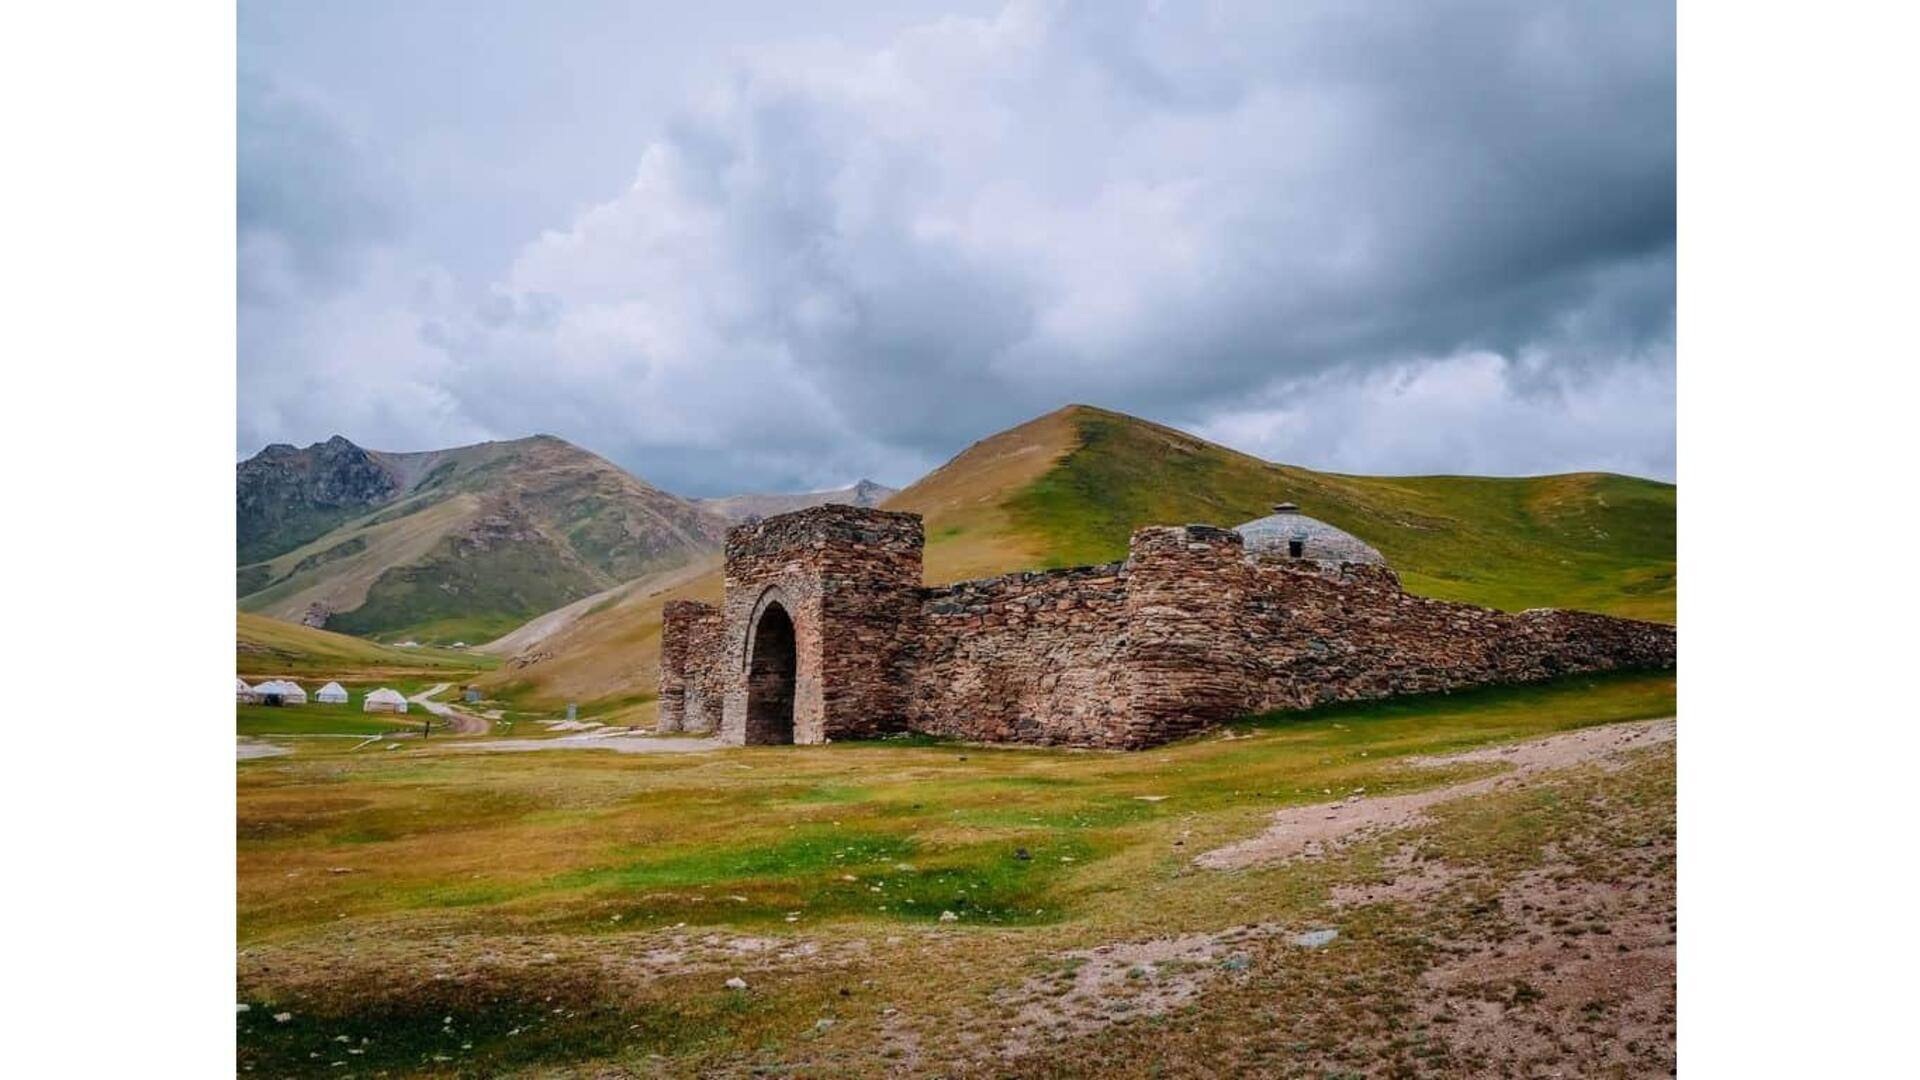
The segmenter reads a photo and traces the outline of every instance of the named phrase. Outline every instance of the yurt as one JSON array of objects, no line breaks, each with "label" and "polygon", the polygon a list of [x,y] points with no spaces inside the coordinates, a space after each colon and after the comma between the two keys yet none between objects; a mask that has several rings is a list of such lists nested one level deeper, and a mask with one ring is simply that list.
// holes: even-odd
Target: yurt
[{"label": "yurt", "polygon": [[315,694],[315,700],[321,703],[332,704],[346,703],[349,699],[349,693],[337,682],[329,682]]},{"label": "yurt", "polygon": [[408,709],[408,701],[403,695],[393,689],[382,687],[367,694],[364,700],[363,712],[383,712],[406,713]]},{"label": "yurt", "polygon": [[247,684],[244,679],[236,679],[236,691],[237,703],[252,703],[258,700],[255,690]]},{"label": "yurt", "polygon": [[304,690],[295,683],[285,680],[270,680],[254,687],[254,692],[261,702],[268,705],[302,705],[307,703],[308,696]]}]

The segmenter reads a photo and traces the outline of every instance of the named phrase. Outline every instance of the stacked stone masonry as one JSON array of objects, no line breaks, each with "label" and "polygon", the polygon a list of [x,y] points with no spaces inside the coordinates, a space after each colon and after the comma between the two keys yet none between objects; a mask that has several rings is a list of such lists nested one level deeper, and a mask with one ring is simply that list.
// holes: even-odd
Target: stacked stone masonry
[{"label": "stacked stone masonry", "polygon": [[921,586],[923,530],[917,515],[832,505],[781,515],[729,531],[723,605],[675,602],[663,613],[660,730],[716,733],[729,743],[812,742],[914,731],[968,740],[1111,748],[1151,747],[1248,714],[1335,702],[1540,680],[1573,673],[1674,667],[1677,641],[1672,626],[1563,610],[1510,613],[1409,595],[1386,566],[1247,556],[1238,533],[1203,525],[1146,527],[1134,534],[1124,563],[1004,576],[931,588]]}]

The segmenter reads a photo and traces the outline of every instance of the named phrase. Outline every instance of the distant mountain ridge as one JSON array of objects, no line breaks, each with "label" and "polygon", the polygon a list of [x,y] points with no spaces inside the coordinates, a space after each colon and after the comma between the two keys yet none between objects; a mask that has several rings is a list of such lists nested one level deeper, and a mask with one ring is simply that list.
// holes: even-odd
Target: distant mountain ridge
[{"label": "distant mountain ridge", "polygon": [[236,467],[239,608],[357,635],[477,642],[505,633],[532,617],[648,573],[681,565],[714,549],[724,537],[725,519],[634,477],[598,456],[549,435],[435,451],[392,453],[364,449],[338,435],[303,449],[276,443]]},{"label": "distant mountain ridge", "polygon": [[752,493],[696,500],[697,505],[736,523],[826,504],[850,505],[861,507],[876,507],[895,494],[897,490],[866,479],[862,479],[848,487],[824,491],[792,494]]}]

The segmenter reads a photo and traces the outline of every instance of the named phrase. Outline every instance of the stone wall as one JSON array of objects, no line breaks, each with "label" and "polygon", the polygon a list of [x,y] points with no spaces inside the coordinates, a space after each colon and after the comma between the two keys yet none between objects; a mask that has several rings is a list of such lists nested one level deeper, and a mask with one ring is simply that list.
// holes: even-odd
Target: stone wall
[{"label": "stone wall", "polygon": [[720,608],[695,601],[672,601],[663,608],[657,730],[664,733],[678,732],[705,733],[718,729],[724,692],[721,658],[724,639]]},{"label": "stone wall", "polygon": [[[829,505],[776,517],[729,531],[724,605],[669,604],[662,639],[661,730],[717,730],[728,742],[773,741],[754,702],[784,704],[784,667],[764,668],[760,694],[750,692],[758,626],[779,631],[760,648],[792,655],[792,739],[801,744],[911,730],[964,739],[1115,748],[1153,746],[1255,712],[1627,668],[1666,669],[1676,663],[1673,627],[1556,609],[1510,613],[1408,595],[1387,567],[1247,556],[1239,533],[1198,524],[1137,530],[1125,563],[1005,576],[935,588],[920,587],[923,534],[918,516]],[[792,645],[780,620],[763,623],[774,604],[792,621]]]},{"label": "stone wall", "polygon": [[1390,568],[1352,563],[1331,567],[1307,561],[1245,557],[1237,534],[1205,526],[1143,528],[1135,534],[1127,567],[1130,621],[1127,675],[1133,687],[1127,746],[1149,745],[1247,714],[1337,702],[1543,680],[1560,675],[1628,669],[1669,669],[1676,663],[1676,635],[1672,626],[1585,613],[1543,609],[1515,614],[1407,594]]},{"label": "stone wall", "polygon": [[1343,576],[1332,578],[1283,566],[1261,566],[1257,571],[1280,609],[1279,629],[1261,650],[1266,669],[1259,709],[1306,708],[1322,703],[1454,690],[1480,685],[1534,682],[1562,675],[1631,669],[1669,669],[1676,664],[1676,632],[1673,626],[1571,611],[1538,609],[1516,614],[1407,594],[1390,571],[1350,565]]},{"label": "stone wall", "polygon": [[1023,573],[923,590],[918,643],[911,652],[907,726],[912,730],[973,740],[1113,747],[1126,727],[1128,687],[1115,676],[1123,660],[1127,613],[1122,564],[1115,564],[1041,573]]}]

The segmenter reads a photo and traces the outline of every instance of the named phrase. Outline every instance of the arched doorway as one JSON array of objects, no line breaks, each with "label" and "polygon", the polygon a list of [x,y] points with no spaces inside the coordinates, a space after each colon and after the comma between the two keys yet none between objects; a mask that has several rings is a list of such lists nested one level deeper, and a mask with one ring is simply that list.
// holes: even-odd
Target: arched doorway
[{"label": "arched doorway", "polygon": [[794,709],[797,662],[796,642],[793,622],[785,608],[776,601],[766,604],[753,631],[747,683],[748,693],[744,742],[748,744],[790,744],[794,742]]}]

